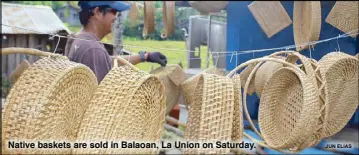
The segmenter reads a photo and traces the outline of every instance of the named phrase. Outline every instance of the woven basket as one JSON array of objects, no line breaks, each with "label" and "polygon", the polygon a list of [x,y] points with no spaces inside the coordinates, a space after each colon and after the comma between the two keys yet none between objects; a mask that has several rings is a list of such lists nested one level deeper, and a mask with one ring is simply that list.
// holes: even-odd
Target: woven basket
[{"label": "woven basket", "polygon": [[[281,59],[269,57],[265,57],[263,58],[259,58],[250,60],[238,66],[227,75],[227,77],[233,77],[237,72],[238,71],[245,67],[250,65],[251,64],[256,64],[261,63],[266,61],[270,61],[279,63],[283,64],[283,66],[289,67],[298,72],[306,79],[310,79],[304,72],[295,65],[291,63],[285,61]],[[244,110],[246,117],[248,120],[251,127],[261,138],[265,140],[265,141],[260,141],[244,133],[245,134],[243,135],[252,140],[256,143],[264,147],[270,148],[281,152],[288,153],[290,152],[288,152],[283,150],[277,149],[272,146],[268,144],[261,134],[259,132],[254,125],[252,120],[249,114],[246,103],[247,97],[247,95],[243,95],[243,104]],[[251,79],[254,75],[256,70],[259,66],[257,65],[248,77],[246,84],[245,82],[244,90],[243,94],[247,94],[249,87],[248,88]],[[298,143],[297,146],[295,141],[292,141],[292,147],[288,147],[288,149],[293,149],[291,150],[295,152],[298,151],[297,148],[298,147],[302,146]],[[316,120],[319,118],[313,116],[311,119]],[[313,102],[313,105],[317,105],[319,103],[317,102]],[[309,137],[310,134],[306,135],[303,135],[303,137]],[[302,139],[301,143],[305,142],[303,138]],[[311,83],[310,86],[314,86],[315,85]],[[263,93],[262,91],[262,96],[260,97],[263,97]],[[311,131],[309,132],[314,132],[315,130]],[[313,81],[309,80],[310,83]],[[261,115],[266,115],[265,113]],[[263,130],[269,130],[267,129],[269,128],[265,129]],[[315,125],[312,126],[314,126],[317,124],[315,123],[314,122]],[[320,95],[316,96],[317,97]],[[308,104],[310,103],[305,103]]]},{"label": "woven basket", "polygon": [[90,99],[97,86],[97,81],[95,75],[89,68],[84,65],[69,61],[66,57],[58,56],[54,54],[33,49],[17,48],[6,48],[1,50],[2,54],[12,54],[17,53],[41,56],[46,56],[37,61],[30,67],[24,71],[12,88],[5,102],[6,106],[3,116],[2,123],[2,153],[7,154],[71,154],[71,149],[6,149],[8,142],[12,140],[32,142],[51,142],[53,141],[60,142],[64,141],[73,143],[76,139],[79,126]]},{"label": "woven basket", "polygon": [[174,31],[175,27],[175,1],[163,1],[163,30],[161,34],[161,38],[166,38],[171,35]]},{"label": "woven basket", "polygon": [[[234,88],[234,113],[233,120],[232,137],[232,142],[240,143],[243,139],[244,127],[243,122],[243,118],[242,99],[241,84],[240,77],[241,76],[237,75],[233,78]],[[237,148],[235,148],[231,150],[237,154],[241,152],[241,149]]]},{"label": "woven basket", "polygon": [[139,9],[136,3],[137,2],[133,2],[131,5],[131,7],[129,11],[128,17],[129,17],[131,24],[132,25],[136,25],[137,21],[138,21],[140,16]]},{"label": "woven basket", "polygon": [[359,53],[354,56],[359,59]]},{"label": "woven basket", "polygon": [[359,26],[358,20],[359,16],[359,2],[357,1],[337,1],[332,9],[326,19],[326,22],[342,31],[342,32],[347,33],[355,33],[349,36],[354,37],[356,37],[358,32]]},{"label": "woven basket", "polygon": [[309,135],[312,135],[317,125],[319,109],[318,93],[310,79],[302,72],[288,67],[284,67],[275,72],[268,81],[262,92],[259,108],[259,116],[258,120],[262,135],[268,145],[273,148],[278,149],[283,149],[300,147]]},{"label": "woven basket", "polygon": [[297,51],[303,51],[301,50],[306,49],[310,46],[309,45],[305,45],[306,43],[316,41],[319,39],[321,28],[321,8],[320,1],[295,1],[294,3],[293,24],[294,40],[297,47],[296,48]]},{"label": "woven basket", "polygon": [[329,115],[327,121],[328,124],[325,129],[324,137],[329,137],[335,134],[341,130],[349,121],[355,112],[358,106],[358,59],[355,58],[347,54],[340,52],[331,52],[320,59],[318,63],[321,72],[321,76],[326,79],[326,86],[328,90],[329,106]]},{"label": "woven basket", "polygon": [[[284,66],[280,63],[274,62],[268,61],[270,62],[266,62],[261,65],[256,72],[255,77],[254,83],[255,87],[255,91],[257,95],[258,96],[260,97],[261,92],[267,81],[272,75],[275,71]],[[282,57],[276,57],[284,60],[286,58]]]},{"label": "woven basket", "polygon": [[[261,64],[254,63],[253,64],[249,64],[240,74],[240,76],[241,86],[244,87],[250,73],[252,72],[256,65],[260,65]],[[255,91],[255,82],[254,84],[255,79],[252,79],[250,82],[249,86],[248,95],[252,95]]]},{"label": "woven basket", "polygon": [[143,32],[142,36],[146,38],[150,33],[154,32],[155,28],[155,14],[154,1],[144,1],[144,25]]},{"label": "woven basket", "polygon": [[24,71],[30,67],[30,64],[25,58],[20,65],[16,67],[16,68],[12,74],[11,74],[9,78],[12,84],[14,84],[22,74]]},{"label": "woven basket", "polygon": [[260,26],[267,36],[269,38],[283,30],[285,28],[292,24],[292,21],[289,16],[285,9],[282,5],[280,1],[255,1],[248,5],[249,9]]},{"label": "woven basket", "polygon": [[223,75],[223,74],[220,70],[215,67],[211,67],[207,69],[206,69],[199,73],[189,78],[183,82],[182,82],[180,86],[181,88],[185,103],[184,101],[185,106],[186,105],[190,105],[192,102],[193,104],[194,96],[194,92],[197,85],[199,79],[202,73],[206,73],[219,75]]},{"label": "woven basket", "polygon": [[150,72],[150,73],[155,75],[159,77],[160,81],[164,84],[165,89],[166,101],[166,115],[170,114],[169,113],[173,108],[178,103],[181,92],[180,85],[183,81],[187,79],[187,75],[186,74],[179,65],[168,65],[165,67],[160,67]]},{"label": "woven basket", "polygon": [[[102,140],[118,142],[121,146],[121,141],[134,142],[154,142],[159,143],[163,130],[163,126],[165,122],[165,110],[166,106],[164,92],[164,87],[157,76],[139,70],[121,57],[117,58],[127,65],[113,67],[102,81],[91,99],[91,101],[82,121],[78,136],[78,141],[93,142],[98,142]],[[73,150],[75,154],[156,154],[159,150],[155,148],[132,149],[126,148],[120,148],[78,149]]]},{"label": "woven basket", "polygon": [[[220,141],[231,141],[232,133],[234,110],[234,86],[233,82],[230,78],[213,74],[204,73],[200,76],[195,92],[195,98],[189,110],[188,124],[185,130],[184,139],[190,141],[204,141],[208,142],[213,141],[213,142]],[[229,153],[230,149],[228,148],[213,148],[209,149],[195,148],[189,148],[184,150],[184,154],[197,154],[202,153],[211,154],[215,153],[218,154],[222,154]]]}]

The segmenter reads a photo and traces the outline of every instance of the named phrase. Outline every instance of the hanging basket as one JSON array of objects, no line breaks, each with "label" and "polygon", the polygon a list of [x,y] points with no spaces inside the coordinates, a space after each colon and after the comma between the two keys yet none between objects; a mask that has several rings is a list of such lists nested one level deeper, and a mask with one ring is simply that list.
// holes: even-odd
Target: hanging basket
[{"label": "hanging basket", "polygon": [[[307,101],[306,103],[302,102],[302,104],[308,104],[317,109],[318,111],[311,112],[307,107],[301,106],[300,102],[293,103],[304,109],[303,113],[299,116],[299,120],[306,119],[307,116],[313,124],[308,126],[308,128],[301,131],[301,124],[295,126],[296,128],[296,132],[291,134],[291,136],[295,136],[300,134],[300,132],[305,133],[299,139],[295,139],[291,138],[290,141],[286,141],[282,146],[275,146],[272,142],[267,142],[267,139],[270,141],[271,139],[264,138],[260,132],[256,129],[250,116],[247,107],[246,103],[247,95],[248,87],[251,79],[254,75],[256,71],[259,67],[259,65],[255,66],[255,67],[248,77],[244,87],[243,98],[243,103],[244,111],[252,129],[265,141],[259,141],[244,133],[245,136],[261,146],[287,153],[289,152],[282,150],[285,149],[289,149],[294,152],[300,151],[299,148],[306,142],[304,137],[310,137],[315,132],[314,128],[317,124],[317,121],[319,116],[318,112],[319,106],[319,101],[317,100],[319,97],[317,89],[313,83],[311,78],[302,70],[295,65],[284,60],[276,58],[269,57],[261,58],[250,60],[238,66],[227,75],[227,77],[233,77],[237,72],[245,67],[249,67],[250,64],[256,64],[270,61],[283,64],[283,66],[295,71],[296,75],[301,77],[305,82],[297,82],[307,89],[304,90],[314,93],[317,93],[318,95],[308,96],[302,96],[302,100]],[[266,97],[270,94],[269,97],[276,93],[267,92],[271,89],[277,90],[272,87],[276,87],[280,89],[279,85],[267,86],[267,84],[263,90],[261,98]],[[265,113],[270,111],[266,111],[263,113],[261,113],[259,119],[266,118],[262,116],[270,117],[271,113]],[[272,128],[266,128],[265,124],[260,125],[261,130],[267,130],[264,132],[270,131]],[[306,114],[310,112],[309,116],[303,115]],[[272,75],[271,80],[275,73],[279,71],[278,70]],[[281,98],[288,98],[288,96],[285,96]],[[280,117],[284,120],[286,118]],[[280,137],[276,138],[280,140]],[[270,84],[269,80],[267,83]],[[279,108],[273,109],[275,110]]]},{"label": "hanging basket", "polygon": [[159,77],[160,81],[164,84],[165,89],[166,103],[166,115],[168,115],[176,104],[178,104],[179,99],[181,92],[180,88],[180,84],[185,80],[186,80],[187,76],[186,74],[179,65],[168,65],[165,67],[160,67],[150,72],[150,73],[155,75]]},{"label": "hanging basket", "polygon": [[11,74],[9,78],[12,84],[14,84],[22,74],[24,71],[30,67],[30,64],[25,58],[20,65],[16,67],[15,71]]},{"label": "hanging basket", "polygon": [[301,51],[308,48],[310,46],[305,43],[316,41],[319,39],[321,28],[321,6],[320,1],[296,1],[294,2],[293,23],[293,27],[294,39],[297,51]]},{"label": "hanging basket", "polygon": [[[164,87],[160,80],[157,76],[139,70],[121,57],[117,58],[126,65],[112,68],[102,81],[91,99],[89,106],[84,116],[78,135],[78,141],[94,142],[103,140],[117,142],[121,145],[121,141],[134,142],[156,142],[158,146],[163,130],[163,126],[165,122],[165,113],[166,107],[164,91]],[[93,149],[87,148],[85,149],[75,149],[73,154],[157,154],[159,150],[156,148],[143,148],[139,149],[123,148],[105,148]]]},{"label": "hanging basket", "polygon": [[77,63],[71,62],[65,57],[58,55],[33,49],[19,48],[2,48],[2,55],[11,54],[26,54],[40,56],[43,58],[37,61],[24,71],[13,86],[5,102],[6,106],[4,110],[2,122],[2,153],[7,154],[71,154],[71,148],[53,149],[7,149],[8,142],[14,140],[18,142],[22,141],[33,142],[50,142],[54,141],[59,142],[65,141],[70,143],[76,140],[80,122],[82,121],[82,117],[88,105],[90,99],[97,86],[97,81],[93,72],[87,66]]},{"label": "hanging basket", "polygon": [[206,69],[199,73],[187,79],[183,82],[182,82],[180,87],[181,87],[182,92],[184,99],[185,102],[184,103],[186,106],[191,105],[189,104],[193,103],[194,97],[194,92],[197,85],[199,79],[202,73],[206,73],[219,75],[223,75],[223,74],[220,70],[215,67],[211,67],[207,69]]},{"label": "hanging basket", "polygon": [[136,3],[137,2],[133,2],[131,5],[131,8],[130,8],[128,16],[130,20],[132,26],[136,25],[137,21],[138,21],[140,16],[139,9]]},{"label": "hanging basket", "polygon": [[326,86],[328,91],[329,109],[329,113],[327,121],[327,125],[325,129],[324,137],[329,137],[337,133],[344,128],[354,114],[358,106],[358,60],[352,56],[341,52],[331,52],[320,59],[318,63],[320,69],[321,75],[326,81]]},{"label": "hanging basket", "polygon": [[163,1],[163,30],[161,34],[161,38],[166,38],[171,35],[174,31],[175,27],[175,1]]},{"label": "hanging basket", "polygon": [[144,1],[144,20],[143,37],[145,38],[151,33],[155,31],[155,14],[154,1]]},{"label": "hanging basket", "polygon": [[[208,142],[213,141],[226,141],[230,142],[232,135],[232,130],[234,119],[234,101],[235,97],[234,92],[234,85],[231,79],[226,77],[213,74],[203,73],[200,77],[198,81],[197,86],[195,90],[195,96],[194,101],[191,105],[189,112],[188,121],[184,136],[185,140],[192,141],[204,141]],[[228,148],[214,148],[210,149],[194,148],[188,148],[184,150],[184,154],[198,154],[202,153],[211,154],[215,153],[218,154],[222,154],[229,153],[230,149]]]}]

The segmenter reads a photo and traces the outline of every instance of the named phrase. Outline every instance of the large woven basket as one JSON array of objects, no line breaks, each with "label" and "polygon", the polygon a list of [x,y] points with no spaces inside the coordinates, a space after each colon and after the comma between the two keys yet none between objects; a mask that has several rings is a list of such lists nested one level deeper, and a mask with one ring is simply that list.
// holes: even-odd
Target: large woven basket
[{"label": "large woven basket", "polygon": [[[237,143],[241,143],[239,142],[243,141],[244,126],[243,121],[242,97],[241,86],[240,76],[238,75],[233,77],[234,89],[234,109],[233,124],[231,141]],[[239,148],[233,148],[232,151],[237,154],[241,152],[241,149]]]},{"label": "large woven basket", "polygon": [[28,54],[40,56],[46,56],[37,61],[23,72],[11,89],[9,94],[5,101],[6,107],[4,111],[2,122],[2,153],[7,154],[71,154],[71,148],[53,149],[8,149],[8,142],[14,140],[18,142],[24,141],[31,142],[50,142],[54,141],[58,142],[73,142],[77,139],[77,134],[82,117],[88,105],[90,99],[97,86],[97,81],[95,75],[89,68],[84,65],[72,62],[65,57],[59,56],[46,52],[39,51],[34,49],[16,48],[6,48],[1,51],[2,55],[15,53]]},{"label": "large woven basket", "polygon": [[306,49],[310,46],[305,43],[316,41],[319,39],[321,28],[321,8],[320,1],[295,1],[294,3],[293,24],[294,40],[297,47],[296,50],[299,51],[303,51],[301,50]]},{"label": "large woven basket", "polygon": [[121,148],[121,141],[126,141],[130,143],[133,141],[138,142],[149,142],[156,143],[159,148],[160,137],[162,134],[165,121],[165,111],[166,105],[163,85],[157,76],[139,70],[124,59],[118,58],[126,65],[118,67],[116,66],[112,68],[99,85],[91,100],[91,101],[82,121],[78,135],[78,141],[92,142],[111,141],[119,143],[119,148],[105,148],[93,149],[89,148],[83,149],[74,149],[74,154],[155,154],[160,150],[156,148],[140,148],[142,149]]},{"label": "large woven basket", "polygon": [[357,36],[359,25],[359,20],[358,22],[359,14],[359,2],[357,1],[336,1],[336,2],[332,9],[326,18],[326,22],[340,30],[345,33],[353,33],[353,34],[349,36],[354,37],[353,38]]},{"label": "large woven basket", "polygon": [[166,38],[171,35],[174,31],[175,27],[175,1],[163,1],[163,30],[161,34],[161,38]]},{"label": "large woven basket", "polygon": [[147,37],[150,33],[154,32],[155,28],[155,14],[154,1],[144,1],[144,23],[143,34],[142,32],[143,37]]},{"label": "large woven basket", "polygon": [[128,16],[130,20],[132,26],[136,25],[137,21],[139,20],[140,14],[139,9],[136,3],[137,2],[134,2],[131,4],[131,8],[130,8]]},{"label": "large woven basket", "polygon": [[223,74],[218,68],[214,67],[210,67],[195,75],[187,79],[183,82],[181,84],[181,88],[184,99],[184,104],[186,105],[190,105],[192,102],[193,104],[194,96],[194,92],[197,85],[199,79],[202,73],[206,73],[219,75],[223,75]]},{"label": "large woven basket", "polygon": [[[241,86],[244,87],[250,73],[254,71],[255,74],[255,71],[253,70],[256,66],[257,65],[261,65],[257,63],[251,63],[253,64],[249,64],[240,74],[240,76]],[[251,79],[253,80],[250,80],[249,86],[248,95],[252,95],[255,91],[255,79]]]},{"label": "large woven basket", "polygon": [[[305,81],[309,83],[309,85],[313,87],[316,86],[312,82],[311,76],[306,75],[306,73],[294,64],[288,62],[282,59],[274,58],[271,56],[280,54],[282,52],[277,52],[269,57],[259,58],[247,61],[248,62],[243,63],[230,72],[227,76],[233,78],[236,73],[240,70],[245,67],[249,67],[250,64],[256,64],[270,61],[283,64],[283,66],[288,67],[300,74],[302,78],[306,79]],[[256,128],[253,123],[249,114],[246,103],[247,97],[247,91],[248,91],[251,78],[255,75],[255,71],[260,67],[257,65],[249,75],[247,80],[244,86],[243,99],[243,106],[246,117],[249,121],[251,128],[265,141],[259,141],[248,135],[244,134],[246,137],[254,141],[261,146],[288,153],[287,151],[282,150],[275,146],[271,145],[266,140]],[[301,138],[304,137],[310,137],[316,130],[312,127],[317,125],[316,121],[317,121],[319,116],[318,111],[314,111],[314,113],[309,114],[310,119],[312,119],[308,121],[314,120],[313,125],[308,127],[314,130],[303,130],[308,132],[301,132],[305,134],[301,136],[300,143],[294,141],[297,139],[291,139],[291,141],[285,148],[290,149],[295,152],[300,150],[303,143],[306,144],[305,138]],[[310,104],[315,106],[319,105],[318,101],[316,102],[305,103]],[[299,118],[305,118],[305,110]],[[270,128],[266,128],[262,126],[261,130],[270,130]],[[263,113],[260,115],[268,115],[269,118],[271,113]],[[315,100],[320,97],[314,93]],[[297,132],[295,133],[291,133],[297,135],[301,133]],[[315,88],[313,88],[314,92],[318,93]],[[278,87],[278,85],[270,86],[271,87]],[[301,105],[298,103],[291,103],[294,104]],[[305,98],[306,101],[311,99]],[[285,96],[282,98],[290,98]],[[279,106],[273,110],[280,108]],[[264,92],[262,92],[262,99]],[[267,82],[268,85],[271,82]],[[305,91],[310,91],[309,89]],[[301,107],[305,109],[307,108]]]},{"label": "large woven basket", "polygon": [[326,80],[326,86],[328,90],[329,108],[329,115],[327,121],[327,125],[325,129],[324,137],[328,137],[333,135],[340,131],[348,122],[351,118],[355,112],[358,106],[358,59],[350,55],[340,52],[331,52],[320,59],[318,63],[321,72],[321,76]]},{"label": "large woven basket", "polygon": [[[213,74],[204,73],[200,76],[195,92],[195,97],[194,101],[189,109],[188,121],[184,136],[185,140],[201,142],[202,141],[209,142],[224,141],[230,141],[232,137],[232,130],[234,119],[233,120],[234,112],[234,85],[231,79],[226,77]],[[212,148],[208,149],[198,148],[188,148],[184,150],[184,154],[196,154],[200,153],[213,154],[213,153],[220,154],[229,153],[230,149],[228,148]]]},{"label": "large woven basket", "polygon": [[164,67],[160,67],[150,72],[150,73],[155,75],[159,77],[160,81],[164,84],[165,89],[166,101],[166,116],[171,111],[176,104],[178,104],[179,99],[181,92],[180,85],[183,81],[187,79],[187,75],[179,65],[168,65]]}]

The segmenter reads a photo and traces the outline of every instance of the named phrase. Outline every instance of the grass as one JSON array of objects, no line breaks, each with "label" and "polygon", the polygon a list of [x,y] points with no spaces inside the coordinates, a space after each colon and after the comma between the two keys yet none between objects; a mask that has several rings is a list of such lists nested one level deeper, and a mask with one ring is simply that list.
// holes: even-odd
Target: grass
[{"label": "grass", "polygon": [[[137,47],[125,47],[125,49],[129,51],[134,53],[138,53],[140,51],[156,52],[160,52],[164,54],[167,58],[168,63],[166,64],[177,64],[181,63],[184,69],[188,69],[187,53],[182,50],[186,50],[186,48],[185,41],[168,41],[146,40],[141,40],[137,38],[132,38],[124,36],[124,39],[123,44],[126,45],[135,46]],[[142,63],[135,65],[140,69],[149,72],[154,69],[161,66],[158,64],[145,62],[147,63]],[[208,67],[206,67],[207,59],[207,47],[205,46],[201,46],[201,52],[200,56],[201,60],[201,68],[204,69]],[[104,42],[109,43],[113,43],[112,40],[112,33],[103,38],[101,41]],[[70,30],[70,31],[74,33],[79,31],[81,27],[77,27],[69,26],[67,25]],[[173,49],[180,50],[182,51],[168,50],[164,50],[166,49]],[[211,59],[210,64],[211,66],[213,63]],[[198,56],[197,52],[195,55]]]}]

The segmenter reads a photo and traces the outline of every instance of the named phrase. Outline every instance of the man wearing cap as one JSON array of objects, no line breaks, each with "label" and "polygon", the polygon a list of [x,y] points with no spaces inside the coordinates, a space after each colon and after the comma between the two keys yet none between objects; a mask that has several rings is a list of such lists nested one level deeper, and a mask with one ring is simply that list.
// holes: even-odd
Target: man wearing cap
[{"label": "man wearing cap", "polygon": [[[73,36],[76,38],[82,38],[80,39],[69,39],[65,49],[65,55],[69,57],[70,60],[76,62],[81,63],[89,67],[95,74],[99,83],[100,83],[107,73],[110,71],[112,62],[110,57],[103,44],[98,42],[108,34],[111,33],[112,25],[116,19],[116,14],[129,9],[130,5],[126,3],[119,1],[79,1],[78,4],[82,10],[79,13],[80,21],[83,26],[79,32]],[[148,62],[158,63],[162,66],[166,66],[167,60],[165,56],[159,52],[146,52],[142,51],[137,55],[131,55],[130,62],[135,65],[136,64],[147,61]],[[125,56],[123,58],[127,59]]]}]

